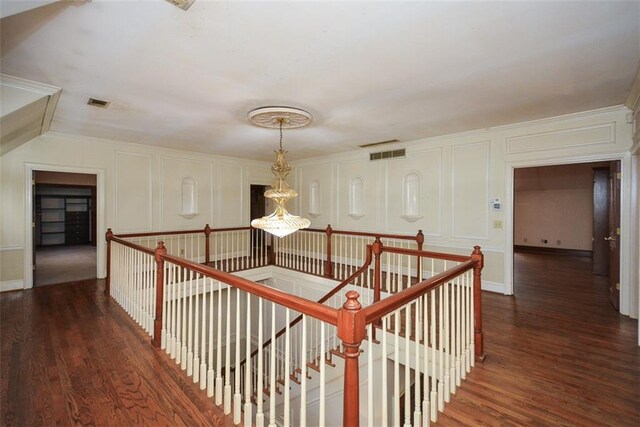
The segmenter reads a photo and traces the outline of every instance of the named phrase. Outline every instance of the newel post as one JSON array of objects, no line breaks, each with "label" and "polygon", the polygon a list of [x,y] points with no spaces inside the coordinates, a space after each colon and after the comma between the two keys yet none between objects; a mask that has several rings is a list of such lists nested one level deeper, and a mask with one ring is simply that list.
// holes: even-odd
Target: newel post
[{"label": "newel post", "polygon": [[[422,231],[423,230],[419,230],[416,236],[417,249],[418,251],[422,251],[423,249],[424,239],[424,235]],[[422,268],[421,261],[422,257],[418,255],[417,258],[417,279],[419,283],[422,279],[421,272],[421,266]]]},{"label": "newel post", "polygon": [[111,268],[111,242],[113,235],[111,228],[108,228],[105,234],[106,244],[107,244],[106,253],[106,271],[105,288],[104,293],[110,296],[110,290]]},{"label": "newel post", "polygon": [[471,259],[477,262],[473,269],[473,284],[474,306],[474,336],[475,356],[477,360],[484,361],[486,357],[483,345],[482,309],[481,273],[484,265],[484,256],[480,249],[480,246],[474,246],[474,250],[471,256]]},{"label": "newel post", "polygon": [[152,342],[154,347],[161,347],[162,320],[163,310],[164,286],[164,259],[163,257],[167,252],[163,241],[159,241],[155,250],[156,272],[156,304],[155,308],[154,331]]},{"label": "newel post", "polygon": [[338,313],[338,335],[342,342],[345,360],[344,373],[343,406],[343,425],[349,427],[355,427],[359,425],[359,364],[358,360],[360,353],[359,347],[366,336],[366,331],[365,318],[362,312],[362,307],[358,300],[359,294],[355,291],[350,291],[346,293],[347,300]]},{"label": "newel post", "polygon": [[325,229],[326,237],[326,255],[325,270],[324,274],[326,277],[333,278],[335,273],[333,271],[334,265],[332,261],[332,235],[333,231],[330,224]]},{"label": "newel post", "polygon": [[205,241],[205,264],[209,266],[210,258],[210,239],[211,229],[208,223],[205,227],[204,229]]}]

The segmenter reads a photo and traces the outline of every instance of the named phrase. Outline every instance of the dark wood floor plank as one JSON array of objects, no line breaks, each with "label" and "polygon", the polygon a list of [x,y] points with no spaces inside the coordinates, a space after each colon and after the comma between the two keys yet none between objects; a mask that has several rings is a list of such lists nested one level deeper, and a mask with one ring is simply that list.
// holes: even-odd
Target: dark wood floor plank
[{"label": "dark wood floor plank", "polygon": [[93,280],[0,294],[0,424],[4,426],[78,425],[115,426],[145,425],[152,426],[191,426],[232,425],[231,420],[180,369],[168,356],[151,346],[149,336],[142,331],[114,301],[103,295],[103,281]]}]

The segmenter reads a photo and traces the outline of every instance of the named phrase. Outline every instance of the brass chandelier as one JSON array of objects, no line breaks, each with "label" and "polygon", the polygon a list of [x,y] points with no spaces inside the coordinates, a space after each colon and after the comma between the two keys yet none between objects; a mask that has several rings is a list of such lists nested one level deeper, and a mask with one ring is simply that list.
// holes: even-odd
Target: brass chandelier
[{"label": "brass chandelier", "polygon": [[303,110],[287,107],[263,107],[249,112],[249,118],[255,125],[271,128],[279,128],[280,134],[279,150],[275,151],[277,159],[271,168],[274,178],[271,188],[264,192],[264,197],[275,201],[275,209],[272,214],[251,221],[251,226],[265,231],[281,238],[301,229],[307,228],[311,225],[308,219],[290,214],[286,209],[286,201],[297,197],[297,192],[289,186],[286,180],[291,171],[291,167],[285,157],[287,151],[283,149],[283,127],[292,128],[306,126],[311,120],[311,115]]}]

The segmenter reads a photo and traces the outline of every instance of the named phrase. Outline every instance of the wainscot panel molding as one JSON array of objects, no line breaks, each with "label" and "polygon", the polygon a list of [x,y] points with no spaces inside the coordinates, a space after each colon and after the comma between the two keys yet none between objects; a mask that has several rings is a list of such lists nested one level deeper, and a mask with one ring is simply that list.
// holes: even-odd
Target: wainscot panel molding
[{"label": "wainscot panel molding", "polygon": [[452,163],[451,171],[452,185],[451,210],[452,214],[451,237],[475,240],[489,240],[489,220],[490,140],[471,144],[457,145],[452,147]]},{"label": "wainscot panel molding", "polygon": [[563,148],[596,145],[608,145],[615,144],[616,139],[615,130],[615,121],[598,125],[570,128],[554,131],[534,133],[507,138],[507,153],[512,154],[517,153],[552,150]]},{"label": "wainscot panel molding", "polygon": [[115,173],[116,177],[115,194],[115,230],[120,233],[127,232],[147,232],[152,230],[153,195],[153,159],[151,155],[118,151],[115,154]]}]

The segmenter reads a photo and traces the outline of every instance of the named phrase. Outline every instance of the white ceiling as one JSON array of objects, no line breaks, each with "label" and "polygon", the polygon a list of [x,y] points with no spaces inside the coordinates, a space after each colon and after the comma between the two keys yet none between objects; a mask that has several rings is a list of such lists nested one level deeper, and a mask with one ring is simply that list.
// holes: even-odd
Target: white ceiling
[{"label": "white ceiling", "polygon": [[[394,139],[404,141],[623,104],[634,80],[640,58],[640,2],[316,2],[229,2],[197,0],[186,13],[165,1],[97,1],[85,2],[59,2],[1,19],[1,72],[64,88],[50,130],[218,154],[271,161],[277,142],[277,131],[250,126],[245,114],[253,108],[269,105],[287,105],[304,108],[315,116],[311,127],[285,132],[285,146],[293,159],[348,150],[365,143]],[[86,105],[89,96],[112,101],[107,110]]]}]

